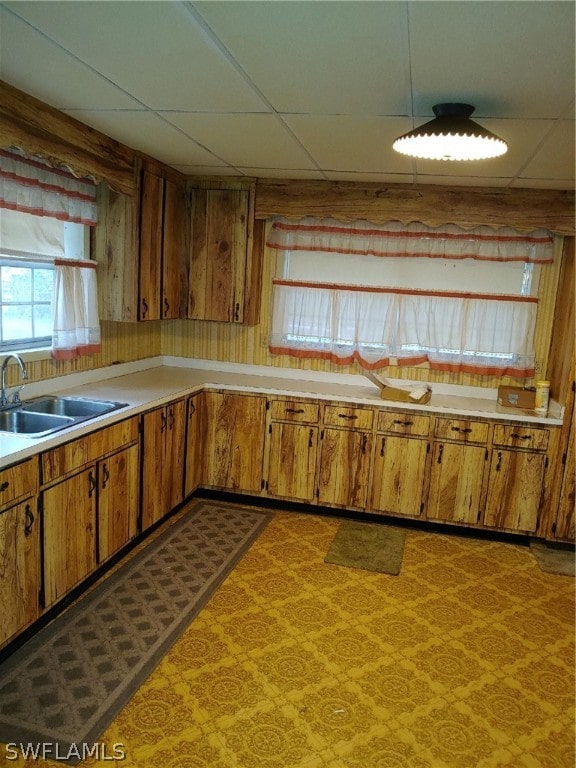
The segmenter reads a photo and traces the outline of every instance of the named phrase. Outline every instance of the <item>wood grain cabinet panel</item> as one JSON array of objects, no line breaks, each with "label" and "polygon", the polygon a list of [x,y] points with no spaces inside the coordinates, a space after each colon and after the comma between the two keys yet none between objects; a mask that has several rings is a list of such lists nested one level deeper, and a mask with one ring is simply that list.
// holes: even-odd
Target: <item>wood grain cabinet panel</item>
[{"label": "wood grain cabinet panel", "polygon": [[38,466],[37,459],[30,459],[7,468],[0,470],[0,508],[8,504],[11,504],[19,499],[36,493],[38,488]]},{"label": "wood grain cabinet panel", "polygon": [[319,405],[316,403],[310,403],[302,401],[286,401],[272,400],[270,406],[270,413],[272,421],[283,421],[305,423],[317,424],[319,419]]},{"label": "wood grain cabinet panel", "polygon": [[431,420],[429,416],[416,415],[411,412],[378,412],[377,429],[380,432],[385,432],[413,436],[419,436],[426,437],[429,433]]},{"label": "wood grain cabinet panel", "polygon": [[547,450],[549,439],[549,429],[530,427],[522,425],[504,425],[496,424],[494,427],[493,444],[499,446],[510,447],[534,450]]},{"label": "wood grain cabinet panel", "polygon": [[486,458],[486,449],[482,446],[443,442],[435,442],[433,448],[426,515],[427,519],[458,523],[477,524],[482,512],[482,488]]},{"label": "wood grain cabinet panel", "polygon": [[185,458],[185,483],[184,498],[188,497],[204,483],[204,470],[206,435],[206,412],[204,394],[199,393],[187,398],[187,424]]},{"label": "wood grain cabinet panel", "polygon": [[367,506],[372,442],[371,432],[352,429],[340,429],[327,427],[322,430],[318,478],[317,497],[320,504],[344,506],[363,509]]},{"label": "wood grain cabinet panel", "polygon": [[440,440],[450,440],[469,443],[484,443],[487,441],[489,432],[489,424],[486,422],[482,422],[460,419],[437,418],[436,420],[434,433],[436,438]]},{"label": "wood grain cabinet panel", "polygon": [[49,488],[42,493],[43,537],[43,545],[45,554],[44,569],[45,606],[50,607],[96,569],[96,524],[98,484],[95,465]]},{"label": "wood grain cabinet panel", "polygon": [[330,405],[326,405],[324,410],[323,423],[326,426],[331,426],[356,429],[361,430],[369,430],[372,428],[374,417],[373,411],[369,409],[346,406]]},{"label": "wood grain cabinet panel", "polygon": [[142,531],[160,520],[173,509],[181,503],[184,497],[184,476],[186,417],[186,400],[179,400],[165,407],[156,409],[144,415],[143,420],[142,500]]},{"label": "wood grain cabinet panel", "polygon": [[414,517],[419,516],[422,512],[424,485],[428,444],[426,440],[394,435],[377,435],[376,440],[372,480],[372,489],[370,510]]},{"label": "wood grain cabinet panel", "polygon": [[540,506],[543,490],[546,456],[539,453],[506,449],[494,449],[492,453],[484,525],[505,530],[523,531],[529,533],[537,529]]},{"label": "wood grain cabinet panel", "polygon": [[36,511],[36,496],[0,512],[0,615],[2,619],[0,623],[0,648],[34,622],[39,615],[40,567],[40,527]]},{"label": "wood grain cabinet panel", "polygon": [[294,423],[272,422],[269,428],[269,455],[267,489],[268,495],[297,500],[312,502],[314,498],[315,476],[318,448],[318,426]]},{"label": "wood grain cabinet panel", "polygon": [[139,445],[133,445],[101,461],[97,466],[98,482],[98,562],[102,563],[118,551],[136,536],[138,527],[139,499]]},{"label": "wood grain cabinet panel", "polygon": [[205,481],[208,486],[236,491],[258,493],[262,490],[266,405],[266,397],[226,393],[206,392],[206,413],[207,433],[205,458]]}]

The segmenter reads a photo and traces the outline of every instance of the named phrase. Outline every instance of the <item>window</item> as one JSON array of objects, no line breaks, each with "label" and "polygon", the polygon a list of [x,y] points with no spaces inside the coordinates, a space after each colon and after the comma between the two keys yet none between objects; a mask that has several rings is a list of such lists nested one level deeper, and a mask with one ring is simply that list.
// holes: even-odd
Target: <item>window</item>
[{"label": "window", "polygon": [[509,230],[495,232],[486,227],[470,232],[452,226],[431,230],[418,223],[405,227],[397,222],[380,226],[364,222],[345,223],[307,219],[300,223],[280,223],[278,234],[273,231],[267,243],[280,252],[278,276],[274,281],[271,353],[306,357],[321,357],[343,365],[357,361],[363,368],[382,368],[390,364],[416,365],[427,361],[432,369],[528,377],[534,374],[533,342],[537,304],[536,292],[541,264],[551,260],[552,239],[549,233],[518,234]]},{"label": "window", "polygon": [[0,351],[48,346],[52,343],[53,320],[54,259],[60,257],[79,260],[87,259],[89,252],[89,232],[85,225],[14,211],[0,209]]}]

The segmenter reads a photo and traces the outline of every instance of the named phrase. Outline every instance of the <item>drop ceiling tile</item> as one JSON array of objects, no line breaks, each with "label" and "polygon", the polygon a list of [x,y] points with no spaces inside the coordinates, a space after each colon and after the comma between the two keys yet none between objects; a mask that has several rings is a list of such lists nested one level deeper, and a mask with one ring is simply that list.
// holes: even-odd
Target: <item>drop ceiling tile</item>
[{"label": "drop ceiling tile", "polygon": [[208,166],[189,164],[171,164],[173,168],[186,176],[238,176],[242,175],[239,170],[226,165],[220,166]]},{"label": "drop ceiling tile", "polygon": [[499,120],[481,119],[479,124],[491,131],[508,143],[508,151],[501,157],[478,161],[449,161],[417,160],[416,164],[418,175],[432,176],[437,175],[446,175],[454,178],[469,177],[510,179],[515,177],[519,171],[536,150],[539,145],[553,125],[553,121],[545,120]]},{"label": "drop ceiling tile", "polygon": [[407,118],[396,118],[374,117],[284,115],[284,119],[321,168],[327,171],[339,171],[373,173],[395,173],[410,174],[412,170],[412,161],[392,150],[392,143],[397,136],[411,129],[413,123]]},{"label": "drop ceiling tile", "polygon": [[551,190],[565,190],[574,191],[574,179],[541,179],[519,178],[514,180],[513,180],[510,186],[516,188],[550,189]]},{"label": "drop ceiling tile", "polygon": [[574,122],[563,120],[558,122],[551,132],[547,135],[545,141],[525,167],[521,170],[520,178],[540,178],[565,180],[570,179],[574,182],[575,174],[575,137]]},{"label": "drop ceiling tile", "polygon": [[440,185],[470,187],[506,187],[510,185],[510,178],[506,177],[476,176],[463,174],[459,176],[449,175],[449,171],[445,174],[433,174],[421,173],[417,174],[415,181],[419,184]]},{"label": "drop ceiling tile", "polygon": [[2,80],[59,109],[75,108],[80,109],[139,109],[138,103],[114,85],[82,63],[7,10],[0,7],[0,67]]},{"label": "drop ceiling tile", "polygon": [[263,169],[259,168],[241,167],[237,169],[240,170],[247,176],[253,176],[259,178],[264,178],[271,179],[275,178],[282,179],[292,179],[303,180],[307,179],[316,180],[324,180],[325,176],[320,170],[300,169],[272,168]]},{"label": "drop ceiling tile", "polygon": [[201,2],[193,4],[278,112],[326,114],[406,114],[409,103],[409,73],[406,4],[402,2]]},{"label": "drop ceiling tile", "polygon": [[361,183],[366,182],[372,183],[399,184],[410,184],[414,182],[414,178],[412,174],[369,173],[338,171],[326,171],[328,179],[336,181],[348,181]]},{"label": "drop ceiling tile", "polygon": [[147,112],[115,111],[85,111],[67,110],[68,114],[132,148],[145,153],[169,165],[176,164],[225,165],[223,161],[200,146],[154,114]]},{"label": "drop ceiling tile", "polygon": [[244,115],[228,114],[214,115],[170,112],[162,114],[171,122],[231,165],[239,167],[301,169],[314,168],[314,164],[291,134],[276,116],[262,114]]},{"label": "drop ceiling tile", "polygon": [[73,2],[48,2],[8,2],[6,6],[39,29],[60,45],[152,109],[180,109],[212,111],[267,111],[266,105],[198,26],[184,4],[173,2],[87,2],[80,0]]},{"label": "drop ceiling tile", "polygon": [[560,116],[567,103],[574,98],[574,2],[477,2],[472,0],[468,2],[409,2],[412,60],[412,77],[415,96],[416,114],[423,115],[431,114],[431,105],[447,101],[462,101],[476,105],[476,116],[528,118],[555,118]]}]

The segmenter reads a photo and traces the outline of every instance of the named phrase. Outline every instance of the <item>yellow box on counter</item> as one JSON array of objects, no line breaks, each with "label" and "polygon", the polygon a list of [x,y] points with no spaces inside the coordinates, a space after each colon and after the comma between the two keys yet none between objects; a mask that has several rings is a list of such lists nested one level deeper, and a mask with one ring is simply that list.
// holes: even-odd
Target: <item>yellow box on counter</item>
[{"label": "yellow box on counter", "polygon": [[500,386],[498,389],[498,404],[510,407],[515,407],[523,409],[534,409],[535,405],[535,388],[507,386]]}]

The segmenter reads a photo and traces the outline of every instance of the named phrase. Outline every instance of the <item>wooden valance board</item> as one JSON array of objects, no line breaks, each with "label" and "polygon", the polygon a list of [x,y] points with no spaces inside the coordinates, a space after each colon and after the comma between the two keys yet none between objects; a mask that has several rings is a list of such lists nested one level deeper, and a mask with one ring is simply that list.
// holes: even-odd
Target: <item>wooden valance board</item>
[{"label": "wooden valance board", "polygon": [[346,220],[366,219],[377,222],[397,220],[406,223],[419,221],[432,227],[451,223],[467,228],[485,225],[494,227],[507,226],[526,231],[541,228],[563,235],[573,235],[575,231],[574,191],[504,188],[460,187],[424,185],[388,184],[347,182],[258,179],[256,187],[255,215],[257,219],[278,216],[301,218],[306,216],[331,217]]},{"label": "wooden valance board", "polygon": [[119,142],[0,80],[0,148],[18,147],[31,155],[41,156],[56,167],[63,164],[78,175],[92,177],[98,182],[106,182],[113,190],[132,196],[137,195],[137,153]]}]

